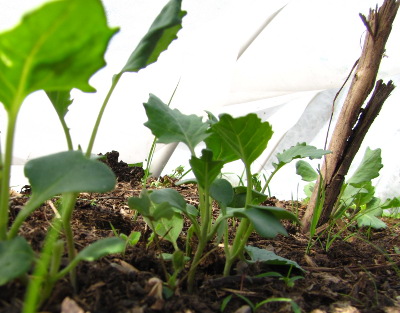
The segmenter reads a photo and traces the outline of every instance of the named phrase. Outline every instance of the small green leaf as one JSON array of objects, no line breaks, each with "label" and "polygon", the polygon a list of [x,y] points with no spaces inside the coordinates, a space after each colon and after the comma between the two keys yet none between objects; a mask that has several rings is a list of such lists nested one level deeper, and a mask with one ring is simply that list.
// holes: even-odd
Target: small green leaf
[{"label": "small green leaf", "polygon": [[112,29],[108,27],[105,12],[100,0],[65,0],[63,1],[51,1],[25,15],[20,23],[15,28],[0,34],[0,100],[7,110],[18,110],[19,106],[27,95],[34,91],[42,89],[48,91],[69,90],[77,88],[90,93],[96,90],[88,82],[89,78],[97,71],[105,65],[104,55],[110,38],[118,31],[117,27]]},{"label": "small green leaf", "polygon": [[248,254],[250,256],[250,260],[247,260],[248,263],[255,263],[257,262],[264,263],[272,265],[279,265],[292,266],[304,272],[304,270],[297,262],[281,257],[270,251],[251,246],[247,246],[246,245],[245,250]]},{"label": "small green leaf", "polygon": [[176,109],[172,110],[158,98],[151,93],[148,102],[144,104],[148,120],[144,125],[152,131],[153,135],[157,137],[159,143],[169,143],[180,142],[185,143],[189,148],[193,155],[194,153],[194,149],[198,143],[202,142],[208,135],[206,131],[208,127],[208,124],[203,122],[201,117],[194,115],[185,115]]},{"label": "small green leaf", "polygon": [[224,164],[224,161],[213,161],[213,152],[207,149],[202,150],[202,154],[201,158],[197,158],[196,156],[192,156],[189,162],[191,166],[193,172],[197,180],[199,186],[206,189],[206,186],[210,186],[214,180],[218,177]]},{"label": "small green leaf", "polygon": [[94,261],[102,257],[110,254],[121,253],[125,250],[125,243],[122,239],[115,237],[109,238],[104,238],[97,241],[91,244],[80,251],[76,257],[76,261]]},{"label": "small green leaf", "polygon": [[[222,114],[219,121],[211,126],[211,132],[219,136],[219,140],[213,136],[211,141],[206,140],[207,147],[217,154],[222,154],[215,157],[223,159],[225,161],[233,161],[231,154],[233,151],[236,158],[240,159],[246,164],[250,164],[257,159],[266,148],[269,141],[273,133],[271,125],[267,122],[262,122],[256,114],[252,113],[242,117],[234,118],[228,114]],[[217,153],[217,151],[222,151],[225,149],[227,151],[226,156],[222,156],[223,152]],[[226,148],[220,148],[226,146]]]},{"label": "small green leaf", "polygon": [[186,12],[181,10],[181,0],[170,0],[154,21],[147,33],[142,39],[134,51],[133,51],[126,64],[121,71],[121,73],[128,72],[137,72],[152,63],[156,62],[160,54],[165,51],[173,40],[177,38],[177,33],[182,27],[182,19],[186,14]]},{"label": "small green leaf", "polygon": [[300,175],[302,178],[302,180],[309,182],[314,181],[318,178],[318,174],[312,167],[309,163],[303,160],[299,160],[296,164],[296,174]]},{"label": "small green leaf", "polygon": [[214,180],[210,187],[210,194],[212,198],[220,203],[224,206],[226,206],[233,201],[234,191],[232,186],[228,180],[224,179],[217,179],[215,180]]},{"label": "small green leaf", "polygon": [[388,199],[383,203],[382,208],[383,209],[399,208],[400,206],[400,197],[394,197],[396,198]]},{"label": "small green leaf", "polygon": [[[246,201],[247,188],[244,186],[238,186],[234,188],[234,195],[233,199],[230,204],[229,202],[229,207],[237,208],[241,208],[245,207]],[[268,197],[268,196],[264,194],[253,189],[252,192],[252,204],[259,204],[265,201]]]},{"label": "small green leaf", "polygon": [[112,190],[115,186],[116,180],[115,176],[111,169],[106,165],[96,160],[86,158],[80,151],[68,151],[37,158],[27,162],[24,169],[25,175],[29,180],[32,187],[32,198],[40,199],[44,201],[58,194],[70,192],[104,192]]},{"label": "small green leaf", "polygon": [[139,241],[141,236],[141,233],[137,231],[135,231],[131,232],[131,233],[127,239],[128,243],[132,246],[136,245]]},{"label": "small green leaf", "polygon": [[59,117],[63,119],[66,115],[68,111],[68,107],[72,104],[73,100],[70,97],[70,90],[67,90],[63,91],[50,91],[46,92],[46,93],[54,107]]},{"label": "small green leaf", "polygon": [[375,178],[379,176],[379,170],[383,167],[381,155],[381,149],[372,150],[368,147],[360,164],[354,173],[351,178],[349,178],[346,182],[356,187],[360,187],[363,183],[368,182]]},{"label": "small green leaf", "polygon": [[233,216],[240,217],[245,217],[249,219],[253,225],[257,233],[262,236],[266,238],[275,238],[278,234],[287,235],[286,229],[282,225],[279,219],[275,217],[271,212],[257,208],[249,208],[245,209],[241,208],[237,209],[228,208],[228,214]]},{"label": "small green leaf", "polygon": [[0,286],[1,286],[27,272],[30,268],[34,260],[34,253],[31,247],[26,240],[22,237],[14,237],[13,239],[5,241],[0,241]]},{"label": "small green leaf", "polygon": [[327,154],[331,153],[331,151],[321,149],[317,149],[316,147],[308,145],[305,143],[298,143],[298,144],[282,152],[277,154],[278,163],[273,163],[274,168],[276,169],[280,168],[286,164],[290,163],[292,160],[301,158],[318,159]]},{"label": "small green leaf", "polygon": [[299,223],[299,221],[295,215],[293,213],[282,208],[270,206],[250,205],[251,208],[255,208],[267,211],[270,213],[272,213],[276,218],[282,220],[280,219],[290,220]]},{"label": "small green leaf", "polygon": [[373,212],[371,212],[367,214],[362,214],[361,216],[357,218],[357,222],[359,227],[363,227],[363,226],[367,227],[371,227],[375,229],[380,229],[385,228],[387,227],[386,223],[385,223],[377,217],[376,216],[375,217]]},{"label": "small green leaf", "polygon": [[177,241],[182,231],[183,225],[183,218],[181,214],[179,213],[174,212],[171,217],[167,218],[162,218],[158,219],[156,226],[155,232],[161,237],[162,237],[167,240],[173,244],[175,250],[178,250]]},{"label": "small green leaf", "polygon": [[143,190],[140,195],[140,197],[130,197],[128,200],[128,205],[130,209],[138,211],[142,216],[149,217],[150,215],[150,208],[151,204],[149,196],[146,190]]},{"label": "small green leaf", "polygon": [[165,188],[167,189],[161,189],[152,191],[150,194],[150,198],[152,202],[159,204],[163,202],[165,202],[169,203],[172,207],[174,207],[180,210],[185,210],[187,205],[185,200],[181,194],[177,191],[173,189]]}]

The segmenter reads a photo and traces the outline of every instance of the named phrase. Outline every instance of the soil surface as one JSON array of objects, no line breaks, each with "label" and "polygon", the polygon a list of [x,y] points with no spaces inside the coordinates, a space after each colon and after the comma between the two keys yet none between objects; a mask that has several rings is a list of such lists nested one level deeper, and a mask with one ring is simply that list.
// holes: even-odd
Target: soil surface
[{"label": "soil surface", "polygon": [[[306,272],[292,272],[291,276],[300,275],[304,277],[290,286],[278,277],[254,277],[259,274],[274,271],[287,276],[288,267],[267,267],[261,264],[252,265],[243,273],[232,270],[231,276],[223,277],[224,256],[222,248],[209,245],[209,254],[198,267],[196,292],[192,294],[187,293],[185,282],[173,292],[158,296],[166,279],[158,256],[159,252],[153,244],[147,244],[151,231],[140,216],[136,217],[127,205],[127,198],[140,194],[143,169],[132,167],[118,160],[118,152],[112,151],[103,161],[109,165],[118,176],[118,182],[114,191],[104,194],[80,194],[73,217],[72,223],[77,251],[101,238],[114,236],[111,224],[119,233],[128,235],[133,231],[141,232],[141,238],[137,245],[127,247],[125,255],[111,255],[94,262],[81,262],[77,269],[78,279],[78,290],[74,292],[67,276],[57,283],[50,298],[41,308],[41,312],[81,313],[86,312],[100,313],[201,312],[221,312],[222,301],[232,294],[224,312],[251,312],[244,298],[255,304],[266,299],[277,298],[291,299],[301,308],[301,312],[338,312],[389,313],[400,312],[400,237],[399,220],[383,219],[389,227],[381,230],[351,228],[342,233],[343,238],[352,234],[347,240],[339,239],[335,240],[329,250],[325,250],[326,238],[322,238],[312,246],[309,255],[305,253],[309,238],[300,232],[300,227],[288,222],[282,222],[290,235],[267,240],[254,234],[250,237],[249,245],[269,250],[280,256],[297,262]],[[52,199],[32,214],[21,229],[21,235],[28,239],[35,250],[39,251],[54,213],[52,206],[58,199]],[[21,312],[25,287],[21,282],[16,281],[0,287],[0,312]],[[148,188],[174,187],[192,204],[197,205],[197,191],[194,185],[175,186],[173,177],[165,177],[148,182]],[[257,312],[293,312],[290,302],[273,301],[258,308]],[[11,200],[10,213],[13,218],[29,196],[29,185],[19,194],[15,193]],[[281,201],[274,198],[268,200],[268,205],[273,205],[297,212],[301,218],[305,208],[299,202]],[[173,247],[166,241],[161,240],[161,252],[173,252]],[[187,224],[183,232],[180,247],[184,249]]]}]

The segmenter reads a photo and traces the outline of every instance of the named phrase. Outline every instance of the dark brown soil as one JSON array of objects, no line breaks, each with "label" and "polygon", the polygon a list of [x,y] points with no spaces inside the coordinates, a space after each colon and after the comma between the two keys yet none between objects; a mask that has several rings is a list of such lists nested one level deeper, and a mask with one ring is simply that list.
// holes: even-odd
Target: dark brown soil
[{"label": "dark brown soil", "polygon": [[[113,236],[111,225],[121,233],[128,235],[134,230],[142,233],[141,240],[136,246],[127,248],[125,255],[111,255],[94,262],[82,262],[78,267],[78,290],[75,294],[67,277],[57,283],[49,300],[41,308],[42,312],[62,312],[66,313],[91,312],[96,313],[183,312],[219,312],[223,301],[228,295],[233,295],[224,312],[250,312],[241,307],[247,303],[237,295],[245,297],[254,303],[270,298],[290,298],[305,312],[340,312],[387,313],[400,312],[400,254],[396,253],[400,245],[399,220],[385,219],[389,227],[383,230],[351,229],[354,235],[347,241],[337,239],[326,253],[324,239],[314,244],[309,255],[305,254],[308,238],[300,232],[299,227],[288,222],[284,223],[289,235],[267,240],[254,234],[248,244],[274,251],[277,255],[295,261],[306,270],[304,278],[296,281],[292,288],[277,277],[255,278],[255,275],[270,271],[277,271],[285,275],[288,269],[284,267],[269,268],[259,265],[251,267],[246,275],[238,275],[234,270],[230,277],[222,277],[224,258],[222,248],[214,249],[201,264],[197,276],[196,293],[189,294],[184,283],[171,295],[157,298],[157,288],[162,288],[162,282],[166,280],[154,244],[146,245],[151,232],[139,215],[137,219],[127,205],[127,198],[139,194],[143,169],[129,167],[118,159],[114,152],[107,156],[107,162],[120,177],[114,191],[106,194],[80,194],[73,217],[73,227],[76,245],[78,250],[101,238]],[[29,240],[35,250],[39,251],[53,215],[50,203],[46,203],[29,218],[22,228],[21,234]],[[20,312],[24,294],[24,287],[18,280],[0,287],[0,312]],[[190,203],[197,204],[197,194],[194,185],[173,186],[173,179],[163,178],[162,184],[169,185],[181,192]],[[289,302],[272,302],[259,308],[256,312],[293,312]],[[272,198],[270,204],[297,211],[301,217],[304,210],[300,203],[280,201]],[[27,195],[13,195],[11,205],[11,216],[15,215],[26,200]],[[172,252],[172,247],[167,241],[161,241],[163,252]],[[181,246],[183,250],[185,244],[183,231]],[[343,237],[352,233],[345,231]]]}]

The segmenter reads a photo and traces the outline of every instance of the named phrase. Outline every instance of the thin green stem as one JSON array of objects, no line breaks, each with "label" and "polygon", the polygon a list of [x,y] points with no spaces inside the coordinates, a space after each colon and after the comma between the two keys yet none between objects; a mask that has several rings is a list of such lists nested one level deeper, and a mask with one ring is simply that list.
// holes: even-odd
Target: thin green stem
[{"label": "thin green stem", "polygon": [[[73,236],[73,232],[71,226],[71,221],[73,210],[75,206],[76,201],[78,194],[74,193],[67,193],[63,194],[62,203],[62,209],[61,213],[62,217],[64,233],[66,238],[69,262],[71,262],[76,258],[76,253]],[[76,273],[75,269],[70,270],[70,277],[71,283],[75,291],[77,290]]]},{"label": "thin green stem", "polygon": [[112,94],[122,75],[122,73],[113,76],[112,84],[109,90],[100,110],[95,124],[92,133],[88,146],[86,153],[86,156],[89,157],[91,155],[94,143],[101,121],[103,115],[106,107]]},{"label": "thin green stem", "polygon": [[29,282],[25,296],[25,299],[23,308],[22,313],[36,313],[41,301],[43,285],[47,277],[49,267],[52,259],[53,251],[55,245],[57,241],[59,234],[61,230],[62,220],[59,218],[55,217],[49,230],[46,237],[42,251],[39,258],[37,262],[33,273]]},{"label": "thin green stem", "polygon": [[280,168],[280,167],[274,170],[266,181],[264,186],[262,190],[261,189],[261,193],[265,193],[265,192],[268,187],[270,182],[274,176]]},{"label": "thin green stem", "polygon": [[[253,231],[253,226],[250,221],[246,218],[242,218],[239,226],[236,232],[235,238],[234,238],[232,246],[230,250],[229,259],[227,254],[227,256],[225,265],[224,270],[224,276],[228,276],[230,274],[231,268],[235,260],[240,257],[243,252],[245,246],[249,237]],[[247,189],[245,207],[247,208],[251,204],[252,200],[252,178],[250,164],[245,164],[246,177],[247,181]]]},{"label": "thin green stem", "polygon": [[0,186],[1,190],[0,191],[0,240],[6,240],[7,236],[7,230],[9,218],[8,208],[9,204],[9,188],[11,169],[12,158],[13,148],[13,143],[15,131],[16,122],[18,111],[16,112],[8,111],[8,118],[6,138],[4,156],[4,160],[3,167],[0,179],[1,179]]},{"label": "thin green stem", "polygon": [[207,243],[207,237],[210,225],[210,218],[211,214],[209,206],[210,206],[209,199],[208,186],[204,190],[199,185],[199,201],[201,221],[200,232],[201,233],[197,233],[198,241],[198,245],[190,268],[188,274],[188,291],[193,293],[194,287],[194,282],[196,270],[205,248]]},{"label": "thin green stem", "polygon": [[60,121],[64,132],[65,136],[67,142],[68,150],[73,150],[72,138],[71,137],[70,130],[67,125],[64,118],[60,116],[59,117]]}]

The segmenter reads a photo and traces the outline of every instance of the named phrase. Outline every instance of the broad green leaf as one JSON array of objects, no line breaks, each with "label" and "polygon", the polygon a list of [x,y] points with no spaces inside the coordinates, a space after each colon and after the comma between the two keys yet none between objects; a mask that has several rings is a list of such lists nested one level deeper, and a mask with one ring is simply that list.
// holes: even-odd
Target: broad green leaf
[{"label": "broad green leaf", "polygon": [[[241,208],[245,207],[246,202],[246,198],[247,188],[244,186],[239,186],[234,188],[234,195],[233,199],[229,204],[230,207],[237,208]],[[252,204],[259,204],[265,201],[268,197],[268,196],[264,194],[253,189],[252,192]]]},{"label": "broad green leaf", "polygon": [[354,173],[351,178],[350,178],[345,182],[359,188],[359,185],[369,181],[379,176],[379,170],[383,167],[381,155],[381,149],[372,150],[368,147],[360,164]]},{"label": "broad green leaf", "polygon": [[309,163],[303,160],[299,160],[296,164],[296,174],[300,175],[302,179],[303,180],[309,182],[314,181],[318,178],[318,174],[312,167]]},{"label": "broad green leaf", "polygon": [[5,241],[0,241],[0,286],[1,286],[27,272],[30,268],[34,260],[34,253],[31,247],[26,240],[22,237],[14,237],[13,239]]},{"label": "broad green leaf", "polygon": [[331,153],[331,151],[321,149],[317,149],[316,147],[308,145],[305,143],[298,143],[298,144],[282,152],[277,154],[278,163],[273,163],[274,169],[278,169],[287,164],[291,162],[292,160],[301,158],[318,159],[327,154]]},{"label": "broad green leaf", "polygon": [[180,235],[182,231],[183,225],[183,218],[181,214],[179,213],[174,212],[171,217],[167,218],[160,218],[157,222],[155,232],[161,237],[169,241],[173,244],[175,250],[179,249],[176,242]]},{"label": "broad green leaf", "polygon": [[282,219],[290,220],[298,223],[299,221],[296,216],[292,213],[282,208],[270,206],[264,206],[254,205],[250,205],[251,208],[255,208],[267,211],[270,213],[272,213],[276,218],[281,220]]},{"label": "broad green leaf", "polygon": [[376,216],[375,217],[373,212],[370,213],[372,214],[364,214],[357,218],[357,222],[359,227],[363,227],[363,226],[367,227],[371,227],[375,229],[377,229],[386,228],[387,226],[384,222],[377,217]]},{"label": "broad green leaf", "polygon": [[110,39],[119,29],[107,27],[106,16],[101,1],[97,0],[62,0],[49,2],[37,9],[25,15],[20,23],[15,28],[0,34],[0,100],[7,110],[18,110],[19,106],[27,95],[34,91],[42,89],[48,91],[70,90],[74,87],[86,92],[92,92],[96,90],[88,83],[90,77],[101,68],[105,66],[104,54]]},{"label": "broad green leaf", "polygon": [[251,263],[264,263],[272,265],[279,265],[292,266],[304,272],[305,270],[296,262],[279,256],[274,253],[274,252],[259,248],[251,246],[247,246],[246,245],[245,250],[248,254],[250,256],[250,260],[246,260],[246,262]]},{"label": "broad green leaf", "polygon": [[217,178],[220,173],[224,163],[223,161],[213,161],[213,153],[207,149],[202,150],[202,154],[201,158],[197,158],[196,156],[192,156],[189,162],[191,166],[193,172],[197,180],[199,186],[206,189],[206,186],[210,186],[213,181]]},{"label": "broad green leaf", "polygon": [[152,191],[150,194],[150,198],[152,202],[159,204],[163,202],[168,202],[171,206],[176,208],[180,210],[185,210],[187,205],[186,201],[185,200],[181,194],[177,191],[173,189],[165,188],[166,189],[161,189]]},{"label": "broad green leaf", "polygon": [[220,203],[224,206],[226,206],[233,201],[234,191],[232,186],[228,180],[224,179],[217,179],[215,180],[214,180],[210,187],[210,194],[212,198]]},{"label": "broad green leaf", "polygon": [[147,33],[142,39],[129,58],[121,73],[128,72],[137,72],[152,63],[156,62],[160,54],[167,49],[170,43],[177,38],[177,33],[182,27],[182,19],[186,14],[186,12],[181,10],[181,0],[170,0],[154,21]]},{"label": "broad green leaf", "polygon": [[382,208],[383,209],[387,209],[396,208],[400,207],[400,197],[394,197],[396,198],[388,199],[383,203]]},{"label": "broad green leaf", "polygon": [[97,241],[91,244],[80,251],[76,257],[76,261],[94,261],[102,257],[110,254],[121,253],[125,250],[125,243],[122,239],[115,237],[109,238],[104,238]]},{"label": "broad green leaf", "polygon": [[[232,162],[240,159],[240,157],[239,156],[231,146],[226,144],[224,140],[222,139],[218,133],[214,132],[210,129],[208,131],[209,136],[204,140],[206,144],[207,148],[213,152],[213,156],[215,160],[222,160],[226,163]],[[211,125],[215,123],[214,121]]]},{"label": "broad green leaf", "polygon": [[371,181],[370,181],[363,184],[362,185],[359,193],[354,195],[354,199],[353,201],[358,207],[362,205],[367,204],[374,199],[378,199],[374,197],[375,193],[375,187],[373,186]]},{"label": "broad green leaf", "polygon": [[176,211],[172,205],[171,207],[171,204],[167,202],[163,202],[158,204],[154,204],[151,208],[150,218],[155,221],[159,221],[163,218],[168,220],[169,219],[173,216]]},{"label": "broad green leaf", "polygon": [[27,162],[24,169],[25,175],[29,180],[32,187],[32,194],[31,201],[33,197],[37,200],[44,201],[58,194],[69,192],[104,192],[112,190],[115,186],[116,181],[115,176],[111,169],[106,165],[100,161],[86,158],[80,151],[68,151],[37,158]]},{"label": "broad green leaf", "polygon": [[63,91],[50,91],[46,92],[46,93],[54,107],[58,115],[61,119],[64,119],[68,111],[68,107],[72,104],[73,100],[70,97],[70,90],[67,90]]},{"label": "broad green leaf", "polygon": [[262,236],[266,238],[275,238],[278,234],[287,235],[286,229],[282,225],[279,219],[274,216],[271,212],[257,208],[249,208],[245,209],[241,208],[237,209],[228,208],[228,214],[237,217],[245,217],[249,219],[253,225],[257,233]]},{"label": "broad green leaf", "polygon": [[148,102],[144,104],[148,120],[144,125],[148,127],[157,138],[159,143],[163,143],[184,142],[189,148],[193,155],[194,153],[194,149],[196,145],[204,140],[208,136],[207,132],[208,124],[203,122],[201,117],[194,115],[185,115],[176,109],[172,109],[151,93]]},{"label": "broad green leaf", "polygon": [[139,213],[145,217],[149,217],[150,215],[150,208],[151,204],[149,196],[146,190],[143,190],[140,195],[140,197],[130,197],[128,200],[128,205],[130,209],[138,211]]},{"label": "broad green leaf", "polygon": [[[221,158],[226,161],[232,161],[231,152],[233,151],[236,157],[241,159],[246,164],[250,164],[257,159],[266,148],[269,141],[273,133],[271,125],[267,122],[262,122],[256,114],[252,113],[242,117],[234,118],[228,114],[222,114],[219,121],[211,126],[211,132],[216,134],[219,138],[218,142],[214,136],[212,141],[206,141],[207,147],[214,151],[221,151],[226,150],[226,156],[218,155],[218,158]],[[227,145],[226,149],[219,147]]]}]

